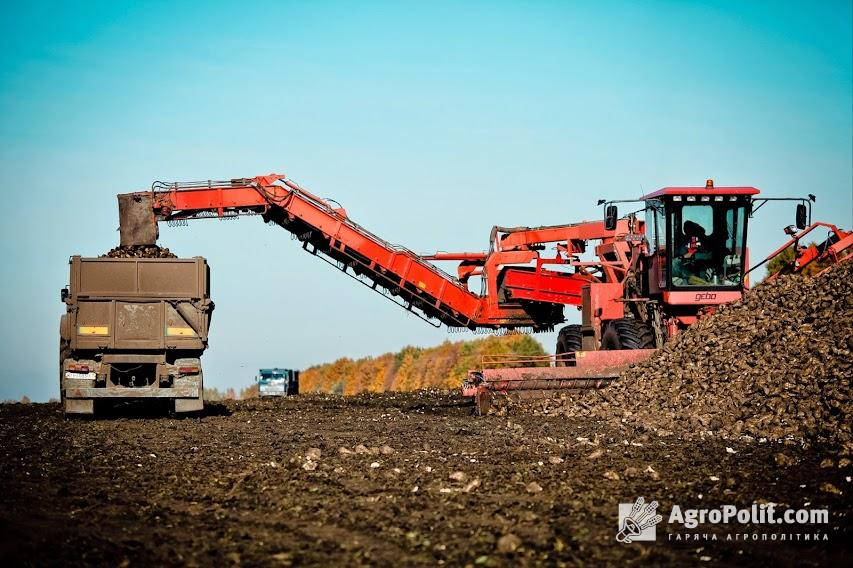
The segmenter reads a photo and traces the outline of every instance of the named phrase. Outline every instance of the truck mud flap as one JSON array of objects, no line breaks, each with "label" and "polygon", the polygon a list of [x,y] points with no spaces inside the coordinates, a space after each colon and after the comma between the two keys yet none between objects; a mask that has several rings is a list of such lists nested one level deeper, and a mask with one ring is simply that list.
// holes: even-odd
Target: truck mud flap
[{"label": "truck mud flap", "polygon": [[66,399],[122,398],[172,398],[176,399],[187,398],[199,398],[200,394],[198,387],[182,387],[166,388],[144,387],[134,388],[112,387],[104,388],[72,388],[66,389],[65,394]]}]

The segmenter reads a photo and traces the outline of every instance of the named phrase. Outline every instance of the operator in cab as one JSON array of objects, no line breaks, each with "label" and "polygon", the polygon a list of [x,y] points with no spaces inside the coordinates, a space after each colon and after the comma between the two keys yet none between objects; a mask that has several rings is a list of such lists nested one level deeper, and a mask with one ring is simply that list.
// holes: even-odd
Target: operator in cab
[{"label": "operator in cab", "polygon": [[693,221],[687,220],[683,226],[684,239],[673,260],[673,284],[678,285],[704,285],[709,283],[700,276],[702,272],[701,268],[711,262],[712,254],[706,233],[703,227]]}]

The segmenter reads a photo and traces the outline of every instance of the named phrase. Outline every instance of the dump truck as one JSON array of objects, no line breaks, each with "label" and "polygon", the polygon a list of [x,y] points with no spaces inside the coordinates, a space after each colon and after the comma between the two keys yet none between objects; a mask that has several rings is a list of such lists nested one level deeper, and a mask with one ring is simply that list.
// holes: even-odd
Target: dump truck
[{"label": "dump truck", "polygon": [[208,331],[214,306],[209,296],[209,268],[205,258],[85,258],[74,255],[70,260],[69,284],[60,292],[66,309],[60,320],[60,386],[62,405],[66,415],[92,415],[103,401],[158,399],[167,401],[175,413],[203,410],[203,375],[200,357],[208,345]]},{"label": "dump truck", "polygon": [[289,396],[298,394],[299,370],[279,368],[269,368],[267,369],[260,369],[256,379],[258,386],[259,397],[282,396]]}]

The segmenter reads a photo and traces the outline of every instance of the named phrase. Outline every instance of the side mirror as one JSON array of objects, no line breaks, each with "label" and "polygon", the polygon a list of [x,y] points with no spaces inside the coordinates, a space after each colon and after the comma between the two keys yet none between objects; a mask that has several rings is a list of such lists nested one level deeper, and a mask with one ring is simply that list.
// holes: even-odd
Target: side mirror
[{"label": "side mirror", "polygon": [[65,303],[69,296],[69,291],[67,287],[61,289],[60,294],[61,302]]},{"label": "side mirror", "polygon": [[616,205],[610,205],[605,208],[605,217],[604,222],[605,226],[605,230],[611,231],[616,229],[618,217],[618,211]]},{"label": "side mirror", "polygon": [[796,206],[796,227],[801,230],[807,227],[807,217],[806,204],[801,203]]}]

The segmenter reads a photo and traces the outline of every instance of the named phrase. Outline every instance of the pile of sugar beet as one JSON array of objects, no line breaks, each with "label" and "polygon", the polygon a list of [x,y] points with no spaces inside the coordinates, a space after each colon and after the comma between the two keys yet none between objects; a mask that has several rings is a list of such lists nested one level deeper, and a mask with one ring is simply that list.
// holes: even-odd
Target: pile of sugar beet
[{"label": "pile of sugar beet", "polygon": [[115,247],[101,257],[120,258],[176,258],[178,257],[167,248],[156,245],[126,245]]},{"label": "pile of sugar beet", "polygon": [[839,447],[845,453],[853,452],[851,380],[853,376],[853,260],[837,265],[818,277],[791,275],[757,285],[740,300],[723,307],[666,343],[652,358],[629,369],[619,380],[603,390],[573,391],[553,399],[517,403],[505,402],[496,412],[531,411],[538,414],[593,417],[608,420],[625,428],[655,432],[660,435],[743,437],[772,440],[788,440]]}]

